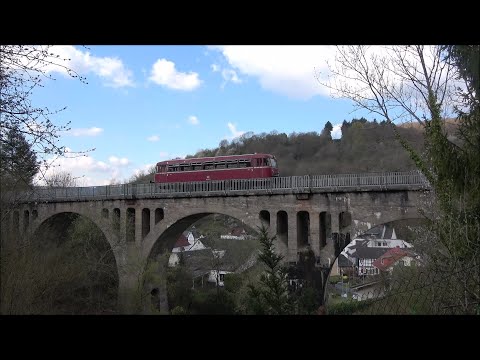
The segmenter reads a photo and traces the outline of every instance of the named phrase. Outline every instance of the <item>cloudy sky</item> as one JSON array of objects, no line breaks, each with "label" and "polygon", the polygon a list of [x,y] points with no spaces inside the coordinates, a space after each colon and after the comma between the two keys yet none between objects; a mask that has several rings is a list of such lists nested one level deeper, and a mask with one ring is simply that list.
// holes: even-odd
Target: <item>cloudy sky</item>
[{"label": "cloudy sky", "polygon": [[320,132],[328,120],[335,126],[334,136],[340,136],[339,125],[344,121],[367,114],[359,112],[352,114],[353,107],[349,101],[331,98],[328,90],[319,84],[315,76],[316,71],[327,72],[327,60],[332,59],[335,49],[328,46],[68,46],[56,46],[51,50],[71,60],[66,64],[87,78],[88,85],[70,78],[56,68],[48,69],[56,81],[45,81],[45,87],[37,90],[33,98],[35,104],[55,109],[67,106],[66,110],[51,118],[58,124],[70,122],[71,131],[62,134],[61,143],[73,152],[96,148],[86,156],[58,160],[56,170],[67,171],[78,177],[83,185],[104,185],[112,181],[123,182],[139,171],[147,168],[159,161],[195,153],[199,149],[216,147],[222,139],[230,140],[249,131],[256,133],[276,131],[285,133],[315,131]]}]

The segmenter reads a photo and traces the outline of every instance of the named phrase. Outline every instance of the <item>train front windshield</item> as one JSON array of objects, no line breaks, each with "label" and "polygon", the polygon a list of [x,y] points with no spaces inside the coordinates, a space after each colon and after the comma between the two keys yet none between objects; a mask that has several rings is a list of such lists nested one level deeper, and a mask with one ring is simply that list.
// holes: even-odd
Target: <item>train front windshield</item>
[{"label": "train front windshield", "polygon": [[277,164],[276,159],[272,158],[269,159],[270,165],[271,166],[275,168],[277,167]]}]

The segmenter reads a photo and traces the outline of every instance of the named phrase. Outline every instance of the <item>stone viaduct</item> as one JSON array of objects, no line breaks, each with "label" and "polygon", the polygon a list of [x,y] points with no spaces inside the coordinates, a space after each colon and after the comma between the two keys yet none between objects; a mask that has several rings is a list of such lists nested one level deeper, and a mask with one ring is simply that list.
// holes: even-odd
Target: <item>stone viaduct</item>
[{"label": "stone viaduct", "polygon": [[[115,255],[119,279],[119,302],[126,302],[125,293],[133,286],[146,260],[171,249],[178,236],[200,218],[210,214],[224,214],[237,219],[253,230],[264,224],[272,236],[276,234],[276,250],[289,262],[297,261],[299,252],[309,247],[314,251],[319,266],[330,267],[338,255],[339,249],[338,242],[343,241],[341,247],[350,239],[374,226],[397,220],[420,217],[418,210],[428,185],[419,172],[404,173],[363,174],[291,177],[283,178],[221,181],[197,183],[119,185],[82,188],[51,188],[37,189],[32,193],[20,195],[15,210],[9,213],[3,231],[13,231],[29,236],[34,235],[48,219],[66,213],[76,213],[89,219],[102,230]],[[135,268],[132,263],[143,264]]]}]

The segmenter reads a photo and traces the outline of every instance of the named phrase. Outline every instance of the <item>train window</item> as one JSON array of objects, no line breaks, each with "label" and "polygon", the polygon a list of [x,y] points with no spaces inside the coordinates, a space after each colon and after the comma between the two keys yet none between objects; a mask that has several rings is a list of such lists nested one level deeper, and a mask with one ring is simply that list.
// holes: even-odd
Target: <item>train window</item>
[{"label": "train window", "polygon": [[217,162],[215,167],[218,169],[222,169],[226,168],[226,163],[224,162],[219,162],[218,164]]},{"label": "train window", "polygon": [[214,169],[215,167],[215,165],[211,162],[207,163],[205,163],[205,168],[204,166],[205,170],[207,170]]},{"label": "train window", "polygon": [[276,168],[277,166],[276,160],[272,158],[268,159],[268,162],[269,166]]},{"label": "train window", "polygon": [[266,166],[266,162],[264,161],[267,159],[260,158],[259,159],[255,159],[255,161],[258,167],[259,166]]},{"label": "train window", "polygon": [[204,167],[200,164],[194,164],[196,165],[192,165],[193,170],[202,170],[203,168]]},{"label": "train window", "polygon": [[236,161],[228,161],[227,163],[227,167],[230,168],[238,168],[238,162]]},{"label": "train window", "polygon": [[239,167],[250,167],[251,165],[250,160],[239,160]]}]

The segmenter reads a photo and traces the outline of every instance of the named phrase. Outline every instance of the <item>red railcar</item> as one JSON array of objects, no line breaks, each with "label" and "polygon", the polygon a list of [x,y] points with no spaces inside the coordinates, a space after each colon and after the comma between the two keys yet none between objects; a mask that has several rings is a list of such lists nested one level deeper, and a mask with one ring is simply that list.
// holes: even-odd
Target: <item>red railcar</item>
[{"label": "red railcar", "polygon": [[157,183],[183,182],[217,180],[238,179],[263,178],[267,178],[279,175],[276,158],[269,154],[246,154],[244,155],[237,155],[210,157],[182,159],[177,159],[159,162],[156,166],[155,181]]}]

